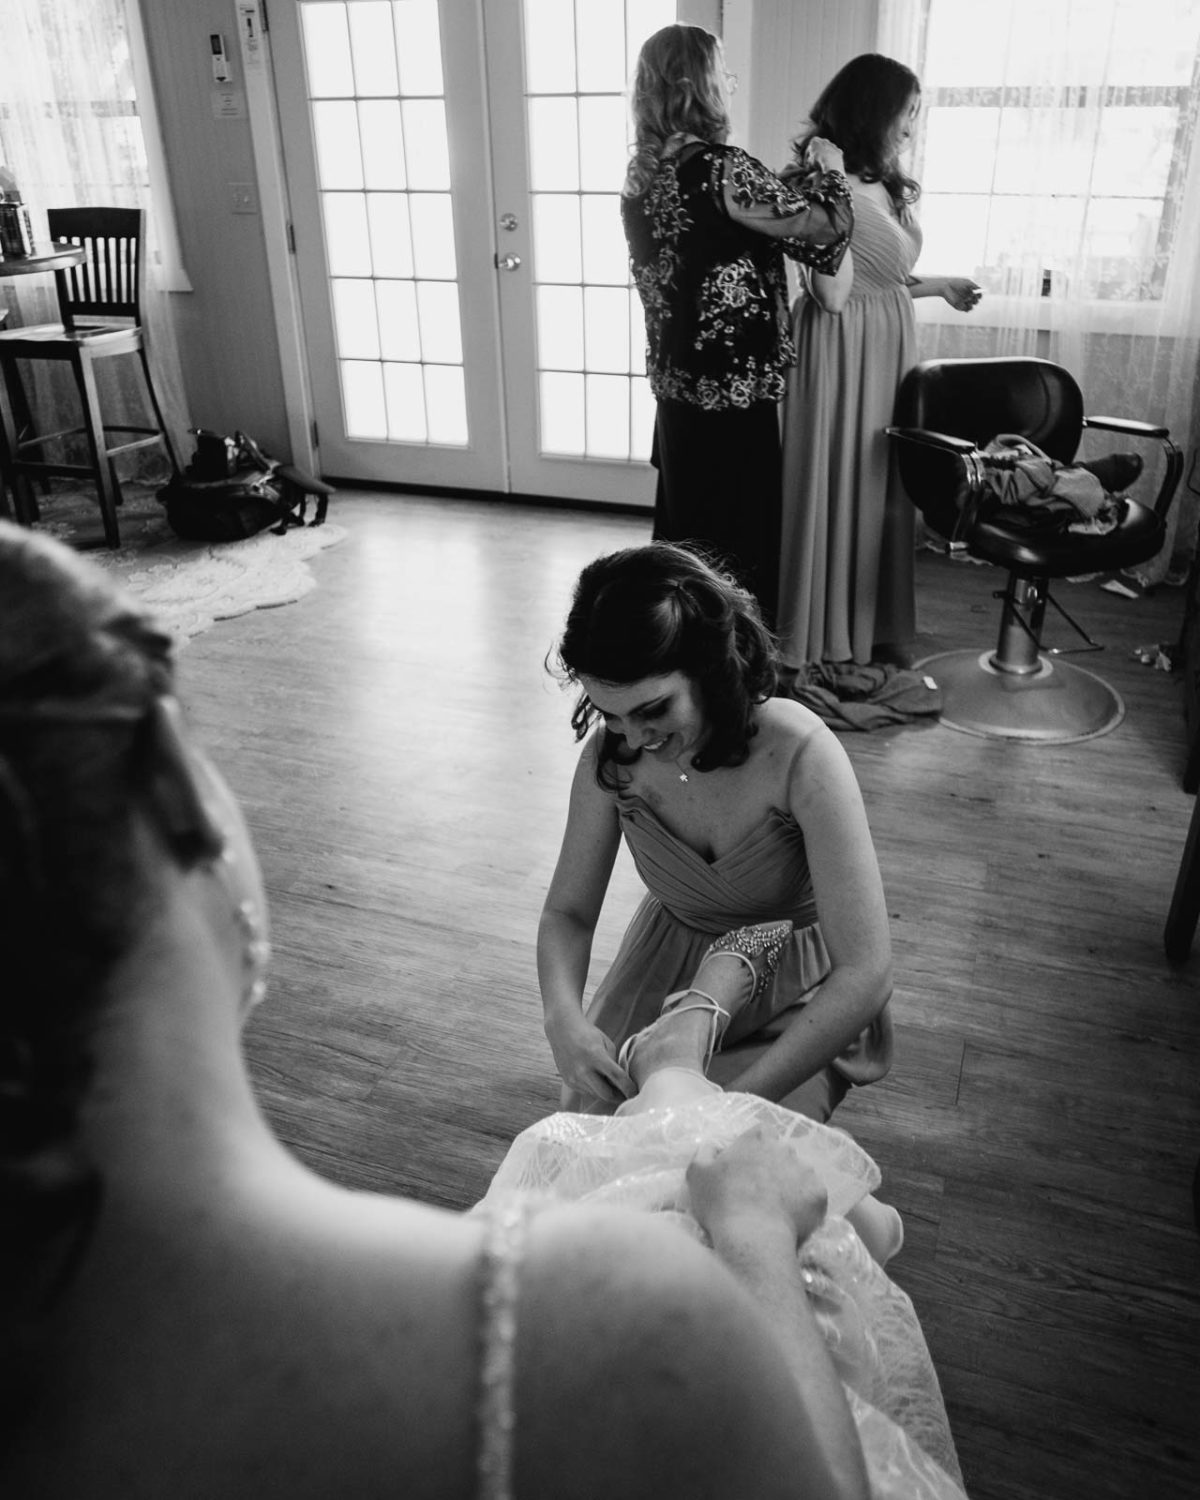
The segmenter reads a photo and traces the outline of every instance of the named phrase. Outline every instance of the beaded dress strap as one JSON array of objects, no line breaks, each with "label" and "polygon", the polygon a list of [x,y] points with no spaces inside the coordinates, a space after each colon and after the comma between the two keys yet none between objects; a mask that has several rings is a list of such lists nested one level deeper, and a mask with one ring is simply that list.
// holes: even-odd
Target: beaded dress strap
[{"label": "beaded dress strap", "polygon": [[515,1422],[514,1385],[518,1282],[532,1209],[529,1200],[509,1200],[488,1213],[481,1269],[481,1354],[478,1400],[478,1500],[511,1500],[513,1439]]}]

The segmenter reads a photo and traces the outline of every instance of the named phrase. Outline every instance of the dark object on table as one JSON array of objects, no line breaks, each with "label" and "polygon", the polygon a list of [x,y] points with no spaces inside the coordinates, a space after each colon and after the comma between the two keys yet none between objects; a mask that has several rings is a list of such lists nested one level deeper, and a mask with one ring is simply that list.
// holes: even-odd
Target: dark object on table
[{"label": "dark object on table", "polygon": [[[90,479],[96,486],[107,546],[120,546],[117,509],[122,497],[114,461],[118,454],[161,443],[174,471],[178,465],[150,373],[140,309],[145,216],[141,209],[105,208],[49,209],[47,216],[50,232],[55,241],[73,241],[86,252],[79,264],[55,271],[61,322],[0,331],[0,361],[16,431],[7,464],[18,519],[27,525],[39,517],[30,478],[57,475]],[[21,359],[68,363],[81,401],[82,425],[51,431],[34,431],[17,363]],[[116,425],[104,422],[93,367],[98,360],[131,354],[138,357],[155,426]],[[82,437],[89,453],[85,464],[46,457],[45,449]]]},{"label": "dark object on table", "polygon": [[[1182,472],[1182,457],[1165,427],[1122,418],[1085,416],[1080,388],[1067,370],[1046,360],[1017,358],[928,360],[907,373],[898,394],[895,425],[887,429],[896,445],[903,487],[931,527],[973,556],[1008,569],[997,646],[993,652],[954,651],[918,664],[935,678],[945,694],[944,724],[982,736],[1048,743],[1086,739],[1112,730],[1125,714],[1121,699],[1102,678],[1062,660],[1068,649],[1042,646],[1045,607],[1051,603],[1084,641],[1075,651],[1102,649],[1050,594],[1050,579],[1125,569],[1154,557],[1164,543],[1166,517]],[[1153,504],[1122,498],[1117,525],[1103,533],[1058,528],[1045,534],[1012,524],[985,482],[981,450],[998,432],[1025,435],[1059,464],[1073,465],[1083,428],[1098,429],[1141,442],[1161,443],[1166,457],[1164,477]],[[1112,455],[1113,474],[1128,473],[1124,455]]]},{"label": "dark object on table", "polygon": [[187,467],[157,493],[166,510],[168,523],[176,534],[185,539],[217,542],[243,540],[270,526],[279,535],[291,527],[305,525],[309,495],[317,500],[312,526],[323,524],[333,488],[292,465],[284,465],[266,455],[255,441],[239,431],[229,438],[206,429],[193,429],[197,450]]}]

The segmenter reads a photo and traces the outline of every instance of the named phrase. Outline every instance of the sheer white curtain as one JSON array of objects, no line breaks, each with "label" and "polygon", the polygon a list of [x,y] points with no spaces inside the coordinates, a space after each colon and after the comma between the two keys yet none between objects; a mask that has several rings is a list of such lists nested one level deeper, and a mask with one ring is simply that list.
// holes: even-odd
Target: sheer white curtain
[{"label": "sheer white curtain", "polygon": [[[1198,368],[1200,346],[1200,0],[880,0],[879,49],[910,64],[922,79],[923,111],[913,171],[924,187],[920,211],[926,242],[919,270],[975,275],[986,293],[971,319],[951,321],[929,302],[918,303],[921,357],[1030,353],[1056,360],[1076,374],[1089,412],[1163,423],[1189,456],[1200,438]],[[1180,487],[1164,552],[1138,573],[1149,583],[1181,575],[1196,547],[1197,497]],[[1098,435],[1085,437],[1085,454],[1112,446]]]},{"label": "sheer white curtain", "polygon": [[[179,264],[173,217],[160,172],[152,188],[150,163],[160,164],[156,135],[147,143],[147,125],[157,132],[136,0],[0,0],[4,81],[0,94],[0,159],[14,175],[31,214],[35,241],[47,242],[46,209],[77,206],[140,206],[147,211],[147,250],[144,273],[143,316],[156,387],[181,460],[186,456],[186,418],[169,291],[188,285]],[[9,326],[58,318],[52,277],[0,279],[0,297],[12,310]],[[138,420],[146,409],[132,360],[102,361],[106,414]],[[33,404],[71,401],[58,373],[34,366]],[[141,450],[155,462],[157,450]]]}]

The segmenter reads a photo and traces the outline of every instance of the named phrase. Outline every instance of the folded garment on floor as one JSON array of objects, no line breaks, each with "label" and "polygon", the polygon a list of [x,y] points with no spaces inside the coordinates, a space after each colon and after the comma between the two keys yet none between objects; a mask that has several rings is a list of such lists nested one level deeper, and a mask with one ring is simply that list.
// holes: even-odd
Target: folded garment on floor
[{"label": "folded garment on floor", "polygon": [[848,663],[810,663],[783,675],[778,692],[804,704],[834,728],[867,731],[941,714],[943,705],[941,690],[920,672],[883,664],[859,665]]}]

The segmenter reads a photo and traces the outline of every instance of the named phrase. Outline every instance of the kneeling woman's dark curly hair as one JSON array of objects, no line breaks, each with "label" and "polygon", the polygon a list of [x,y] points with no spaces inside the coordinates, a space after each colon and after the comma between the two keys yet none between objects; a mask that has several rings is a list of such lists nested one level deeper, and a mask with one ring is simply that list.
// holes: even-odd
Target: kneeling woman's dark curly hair
[{"label": "kneeling woman's dark curly hair", "polygon": [[[573,683],[582,675],[617,686],[681,671],[693,682],[709,732],[691,762],[697,772],[740,765],[747,759],[755,732],[754,709],[772,695],[777,685],[778,654],[752,595],[692,550],[672,543],[654,543],[609,554],[588,565],[579,577],[557,655],[560,674]],[[605,731],[597,764],[597,781],[611,791],[618,784],[614,767],[633,763],[642,752],[630,748],[621,736]],[[571,721],[577,740],[585,737],[598,715],[586,692],[579,696]]]}]

